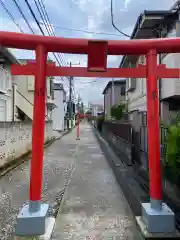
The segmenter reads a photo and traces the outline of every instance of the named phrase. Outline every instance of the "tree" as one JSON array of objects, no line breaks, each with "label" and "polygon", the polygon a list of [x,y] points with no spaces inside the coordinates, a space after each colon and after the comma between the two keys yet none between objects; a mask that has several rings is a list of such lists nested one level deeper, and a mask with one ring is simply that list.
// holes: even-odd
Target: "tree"
[{"label": "tree", "polygon": [[114,119],[118,120],[122,119],[124,111],[125,111],[125,104],[118,104],[120,105],[116,105],[112,106],[111,111],[111,117],[116,118]]}]

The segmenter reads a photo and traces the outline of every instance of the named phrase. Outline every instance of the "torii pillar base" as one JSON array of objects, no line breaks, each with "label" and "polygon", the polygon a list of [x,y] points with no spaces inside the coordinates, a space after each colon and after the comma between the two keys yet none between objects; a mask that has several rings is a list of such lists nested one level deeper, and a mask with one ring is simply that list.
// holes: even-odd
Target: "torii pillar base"
[{"label": "torii pillar base", "polygon": [[49,204],[41,204],[39,210],[32,212],[28,204],[23,207],[20,212],[17,218],[16,230],[15,231],[16,239],[19,240],[29,239],[29,237],[41,236],[40,240],[41,239],[50,239],[52,234],[55,222],[55,218],[49,217],[47,216],[49,207]]},{"label": "torii pillar base", "polygon": [[157,209],[152,208],[151,203],[142,203],[142,216],[140,216],[136,217],[136,221],[138,226],[139,227],[142,234],[145,239],[180,239],[180,233],[176,231],[175,224],[175,216],[172,210],[164,203],[162,205],[162,209]]}]

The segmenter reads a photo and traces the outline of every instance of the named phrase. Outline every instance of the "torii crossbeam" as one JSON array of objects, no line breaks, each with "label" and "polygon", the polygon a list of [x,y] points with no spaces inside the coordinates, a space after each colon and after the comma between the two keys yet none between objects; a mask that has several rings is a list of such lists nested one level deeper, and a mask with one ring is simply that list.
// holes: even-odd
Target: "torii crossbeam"
[{"label": "torii crossbeam", "polygon": [[[174,214],[166,205],[162,205],[162,183],[160,159],[160,144],[159,121],[159,106],[157,82],[158,78],[179,78],[180,74],[179,69],[167,69],[165,65],[157,65],[157,54],[162,53],[175,53],[180,52],[180,38],[168,39],[129,40],[112,40],[108,41],[81,39],[72,39],[53,37],[25,34],[5,32],[0,32],[0,45],[7,47],[32,50],[36,50],[36,64],[18,65],[12,66],[12,74],[19,75],[35,75],[34,111],[32,137],[32,155],[31,168],[30,191],[30,198],[29,205],[24,207],[17,219],[17,224],[16,231],[17,235],[36,235],[45,233],[45,214],[48,208],[47,204],[41,204],[42,178],[43,155],[44,133],[45,106],[46,84],[46,76],[68,76],[91,77],[101,77],[116,78],[118,77],[147,78],[147,107],[148,129],[148,151],[149,169],[150,203],[142,203],[142,219],[148,231],[152,233],[166,233],[175,231]],[[75,54],[88,54],[88,60],[87,68],[77,67],[58,67],[47,64],[47,52],[55,52]],[[107,55],[146,55],[147,60],[145,66],[140,65],[133,69],[113,68],[107,69]],[[32,222],[32,211],[36,216]],[[31,221],[32,227],[29,224]]]}]

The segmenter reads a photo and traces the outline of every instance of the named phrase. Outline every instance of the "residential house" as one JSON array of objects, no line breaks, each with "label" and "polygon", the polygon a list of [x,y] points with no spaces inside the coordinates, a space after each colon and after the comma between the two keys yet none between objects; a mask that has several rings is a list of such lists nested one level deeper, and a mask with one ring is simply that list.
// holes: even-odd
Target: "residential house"
[{"label": "residential house", "polygon": [[[33,118],[34,95],[34,86],[35,88],[34,81],[34,76],[15,76],[14,79],[15,89],[16,87],[15,96],[15,107],[17,108],[16,115],[16,120],[18,119],[23,120],[27,119],[32,120]],[[52,99],[52,90],[53,78],[51,77],[47,77],[46,86],[46,121],[51,120],[52,110],[55,106]],[[33,60],[23,59],[19,59],[20,64],[24,64],[34,62]]]},{"label": "residential house", "polygon": [[[144,11],[138,18],[131,36],[131,39],[138,39],[159,38],[180,37],[180,33],[177,26],[179,18],[180,8],[180,0],[169,10],[153,11]],[[134,127],[138,131],[141,125],[146,125],[147,120],[146,91],[146,79],[136,78],[126,79],[126,100],[128,101],[128,105],[129,117]],[[180,78],[177,79],[159,79],[159,96],[160,102],[159,106],[161,119],[168,124],[170,118],[180,109]],[[180,68],[180,53],[176,54],[158,54],[158,60],[160,64],[165,64],[169,68],[173,68],[175,67]],[[127,55],[122,58],[122,60],[119,67],[135,67],[139,64],[146,64],[146,56],[131,56]]]},{"label": "residential house", "polygon": [[109,81],[104,90],[103,89],[104,101],[104,110],[105,118],[107,119],[111,118],[111,107],[114,105],[122,103],[125,103],[125,96],[126,84],[126,80],[122,79],[124,80],[121,80]]},{"label": "residential house", "polygon": [[[33,99],[34,91],[28,92],[28,77],[22,76],[12,76],[10,70],[11,64],[21,64],[21,62],[6,48],[1,47],[0,52],[0,146],[1,144],[0,153],[0,167],[4,166],[4,164],[8,164],[18,158],[30,151],[32,147],[32,121],[20,121],[26,119],[25,116],[29,116],[29,120],[33,118],[32,110],[33,108]],[[54,137],[54,134],[52,128],[52,122],[48,120],[45,124],[45,131],[44,142],[48,141]],[[50,96],[50,93],[47,95]],[[52,102],[50,105],[52,106]]]},{"label": "residential house", "polygon": [[100,113],[104,111],[104,108],[102,104],[97,104],[93,103],[95,104],[91,103],[90,102],[89,107],[90,111],[92,112],[92,116],[98,116],[99,114]]},{"label": "residential house", "polygon": [[64,130],[66,127],[65,121],[65,117],[67,110],[66,97],[66,93],[65,91],[62,83],[54,83],[52,89],[53,87],[53,99],[56,106],[56,108],[54,108],[52,114],[53,126],[53,130],[58,131],[64,131]]},{"label": "residential house", "polygon": [[14,120],[14,114],[15,116],[14,109],[14,103],[15,99],[14,92],[15,92],[14,87],[13,80],[14,82],[14,77],[11,75],[10,70],[10,65],[13,64],[19,64],[19,61],[12,55],[10,51],[6,48],[1,47],[0,52],[0,122],[8,121],[9,122]]}]

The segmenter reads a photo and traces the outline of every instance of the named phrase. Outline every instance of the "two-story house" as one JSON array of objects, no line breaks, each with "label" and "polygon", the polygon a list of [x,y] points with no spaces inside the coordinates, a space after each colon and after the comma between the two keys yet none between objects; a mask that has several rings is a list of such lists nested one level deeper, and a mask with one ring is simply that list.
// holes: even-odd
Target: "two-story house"
[{"label": "two-story house", "polygon": [[125,99],[126,81],[127,80],[117,80],[113,81],[109,81],[104,90],[103,89],[104,101],[104,110],[105,118],[107,119],[111,118],[111,109],[113,105],[116,105],[121,103],[125,103],[126,99]]},{"label": "two-story house", "polygon": [[[0,50],[0,122],[4,121],[8,122],[19,121],[27,119],[32,120],[33,118],[34,93],[34,76],[12,76],[10,69],[11,64],[24,64],[30,60],[19,60],[12,54],[10,50],[2,47]],[[54,104],[52,98],[52,86],[53,78],[47,78],[47,87],[46,110],[46,120],[51,120],[51,114]]]},{"label": "two-story house", "polygon": [[14,106],[15,98],[14,91],[15,93],[14,84],[14,77],[11,75],[10,70],[10,65],[13,64],[19,64],[19,62],[14,56],[7,48],[1,47],[0,52],[0,122],[8,121],[9,122],[14,121],[15,117],[15,110]]},{"label": "two-story house", "polygon": [[[180,10],[180,0],[169,10],[155,11],[144,11],[138,18],[135,26],[130,39],[140,39],[157,38],[180,37],[177,26],[179,18]],[[134,79],[126,79],[126,100],[128,101],[128,105],[129,117],[137,131],[141,125],[146,123],[147,119],[146,92],[146,79],[142,79],[138,78]],[[180,78],[176,79],[159,79],[159,96],[160,102],[159,106],[161,119],[165,122],[169,122],[169,120],[180,108]],[[169,68],[173,68],[175,67],[180,68],[180,53],[176,54],[159,54],[158,59],[159,63],[164,64]],[[119,67],[135,67],[139,64],[146,64],[146,56],[130,56],[128,55],[123,57]]]},{"label": "two-story house", "polygon": [[[34,95],[34,76],[15,76],[14,79],[15,89],[16,87],[15,96],[15,105],[17,109],[16,117],[21,120],[27,119],[31,120],[33,119],[33,115]],[[53,102],[52,96],[53,88],[52,90],[53,78],[51,77],[47,77],[46,82],[46,121],[51,120],[52,110],[55,106]],[[25,64],[29,62],[33,62],[32,60],[24,59],[19,59],[20,64]]]}]

